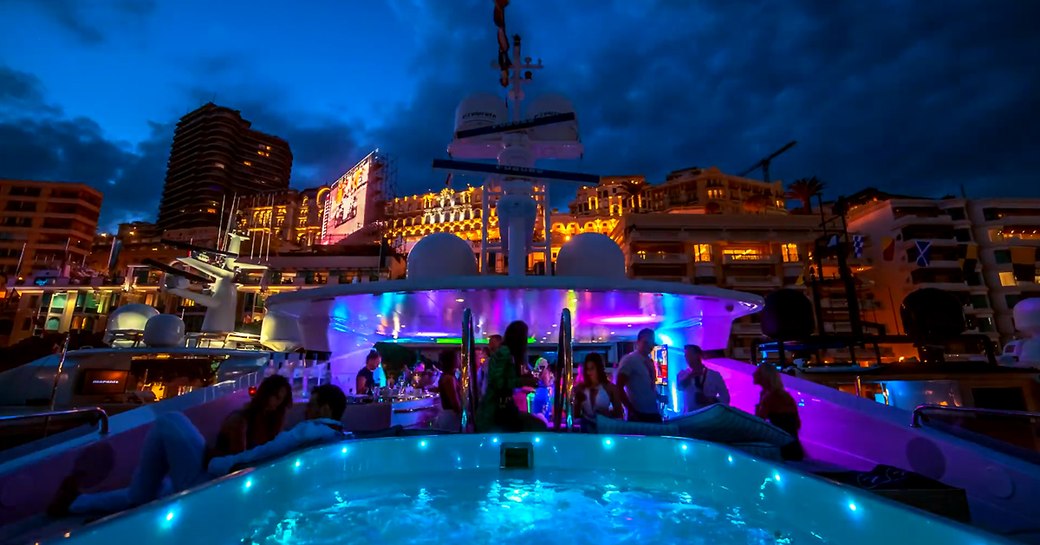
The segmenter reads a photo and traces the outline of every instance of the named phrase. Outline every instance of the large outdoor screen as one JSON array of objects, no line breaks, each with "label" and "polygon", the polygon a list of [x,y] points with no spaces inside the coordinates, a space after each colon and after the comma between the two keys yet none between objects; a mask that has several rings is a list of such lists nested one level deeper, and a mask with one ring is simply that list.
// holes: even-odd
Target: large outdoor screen
[{"label": "large outdoor screen", "polygon": [[363,227],[379,219],[385,160],[376,152],[372,152],[332,184],[326,201],[321,240],[322,244],[335,244],[357,232]]}]

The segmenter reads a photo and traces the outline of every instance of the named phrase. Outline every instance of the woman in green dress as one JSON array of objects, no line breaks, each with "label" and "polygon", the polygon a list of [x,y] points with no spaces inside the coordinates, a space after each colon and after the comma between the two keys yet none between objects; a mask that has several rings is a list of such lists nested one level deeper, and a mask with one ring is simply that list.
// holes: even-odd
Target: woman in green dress
[{"label": "woman in green dress", "polygon": [[514,432],[546,430],[545,422],[530,414],[521,412],[517,406],[513,396],[516,389],[525,386],[537,386],[537,379],[521,373],[522,366],[526,365],[528,334],[528,325],[522,321],[514,321],[508,325],[504,333],[502,347],[490,355],[487,366],[487,389],[478,408],[475,420],[476,431],[480,433],[495,432]]}]

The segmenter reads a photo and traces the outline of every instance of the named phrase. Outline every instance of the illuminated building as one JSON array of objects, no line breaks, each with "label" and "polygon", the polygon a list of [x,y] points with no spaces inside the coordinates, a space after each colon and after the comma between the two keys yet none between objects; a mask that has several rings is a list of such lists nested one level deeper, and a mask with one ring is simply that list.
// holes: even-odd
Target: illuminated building
[{"label": "illuminated building", "polygon": [[[387,202],[386,215],[386,237],[403,253],[407,253],[413,244],[425,235],[436,232],[448,232],[472,243],[475,253],[479,253],[483,192],[478,188],[453,189],[446,188],[441,191],[395,198]],[[551,254],[554,259],[560,246],[572,236],[584,232],[596,232],[609,235],[620,217],[601,216],[597,213],[561,214],[554,210],[551,215],[552,250]],[[534,236],[535,241],[544,241],[543,210],[539,204]],[[495,241],[498,237],[498,219],[493,207],[489,219],[489,238]],[[542,256],[533,254],[527,266],[531,271],[542,271]],[[494,267],[497,272],[503,272],[503,259],[495,259]],[[580,192],[579,197],[571,206],[573,212],[580,200]]]},{"label": "illuminated building", "polygon": [[[808,261],[808,252],[819,232],[819,217],[801,215],[733,213],[729,214],[665,213],[626,214],[619,222],[612,235],[624,250],[629,277],[710,285],[764,295],[781,288],[804,289],[804,275]],[[750,359],[752,345],[762,337],[757,314],[735,320],[731,334],[730,354],[733,358]]]},{"label": "illuminated building", "polygon": [[59,272],[65,267],[82,264],[89,251],[97,226],[102,199],[100,192],[84,184],[17,180],[0,180],[0,268],[0,273],[10,281],[20,276],[43,270]]},{"label": "illuminated building", "polygon": [[1031,297],[1040,297],[1037,272],[1037,250],[1040,246],[1040,199],[970,199],[958,198],[930,199],[889,194],[870,189],[850,197],[849,230],[866,235],[865,253],[876,265],[862,275],[872,282],[875,298],[882,303],[889,302],[889,311],[879,316],[891,330],[904,333],[898,308],[904,296],[915,290],[928,287],[943,289],[957,295],[963,303],[970,330],[986,334],[996,341],[1005,342],[1015,335],[1012,310],[1017,301]]},{"label": "illuminated building", "polygon": [[320,243],[322,225],[324,220],[325,202],[329,194],[328,185],[302,190],[288,189],[252,195],[238,199],[238,231],[248,235],[251,239],[242,243],[242,253],[247,256],[276,254],[308,248]]},{"label": "illuminated building", "polygon": [[238,111],[208,103],[182,117],[176,129],[167,168],[164,188],[156,224],[161,231],[200,227],[217,227],[224,219],[221,210],[229,210],[234,195],[244,195],[288,188],[292,163],[292,154],[288,144],[279,138],[252,130],[250,122],[243,119]]},{"label": "illuminated building", "polygon": [[647,186],[641,196],[641,201],[650,212],[675,212],[685,210],[704,211],[708,213],[734,213],[785,214],[785,192],[781,182],[768,183],[723,173],[716,167],[703,168],[694,167],[670,172],[663,184]]}]

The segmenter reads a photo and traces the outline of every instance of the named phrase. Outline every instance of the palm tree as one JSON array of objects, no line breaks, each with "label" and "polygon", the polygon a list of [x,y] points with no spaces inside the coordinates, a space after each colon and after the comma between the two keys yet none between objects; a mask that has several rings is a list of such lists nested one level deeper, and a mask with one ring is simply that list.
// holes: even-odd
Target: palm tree
[{"label": "palm tree", "polygon": [[820,180],[815,175],[811,177],[798,179],[791,183],[786,194],[786,198],[797,200],[801,202],[802,206],[800,213],[805,214],[812,214],[812,199],[817,196],[822,194],[826,184]]}]

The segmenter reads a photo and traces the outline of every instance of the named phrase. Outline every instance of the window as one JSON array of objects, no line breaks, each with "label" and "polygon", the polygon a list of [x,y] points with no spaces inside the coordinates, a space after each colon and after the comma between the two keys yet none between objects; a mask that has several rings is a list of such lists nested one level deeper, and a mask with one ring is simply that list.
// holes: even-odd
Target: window
[{"label": "window", "polygon": [[1000,272],[999,274],[1000,282],[1002,286],[1007,287],[1016,286],[1017,282],[1014,276],[1014,272],[1007,271],[1005,272]]},{"label": "window", "polygon": [[695,244],[693,249],[694,259],[695,262],[713,262],[711,244]]},{"label": "window", "polygon": [[243,161],[243,164],[246,166],[252,166],[252,162],[250,161]]},{"label": "window", "polygon": [[766,259],[769,255],[759,247],[747,247],[745,248],[728,248],[723,250],[726,262],[759,261]]},{"label": "window", "polygon": [[985,295],[971,295],[970,299],[972,307],[976,309],[985,309],[989,308],[988,301],[988,297]]},{"label": "window", "polygon": [[999,250],[995,250],[994,255],[995,263],[1000,264],[1006,264],[1011,263],[1011,255],[1010,250],[1006,249]]},{"label": "window", "polygon": [[800,261],[800,258],[797,244],[791,243],[786,243],[781,245],[782,258],[785,263],[796,262]]},{"label": "window", "polygon": [[944,210],[953,220],[957,221],[966,219],[965,211],[963,207],[957,207]]},{"label": "window", "polygon": [[969,229],[954,229],[954,235],[955,239],[960,242],[970,242],[972,239],[971,234]]}]

